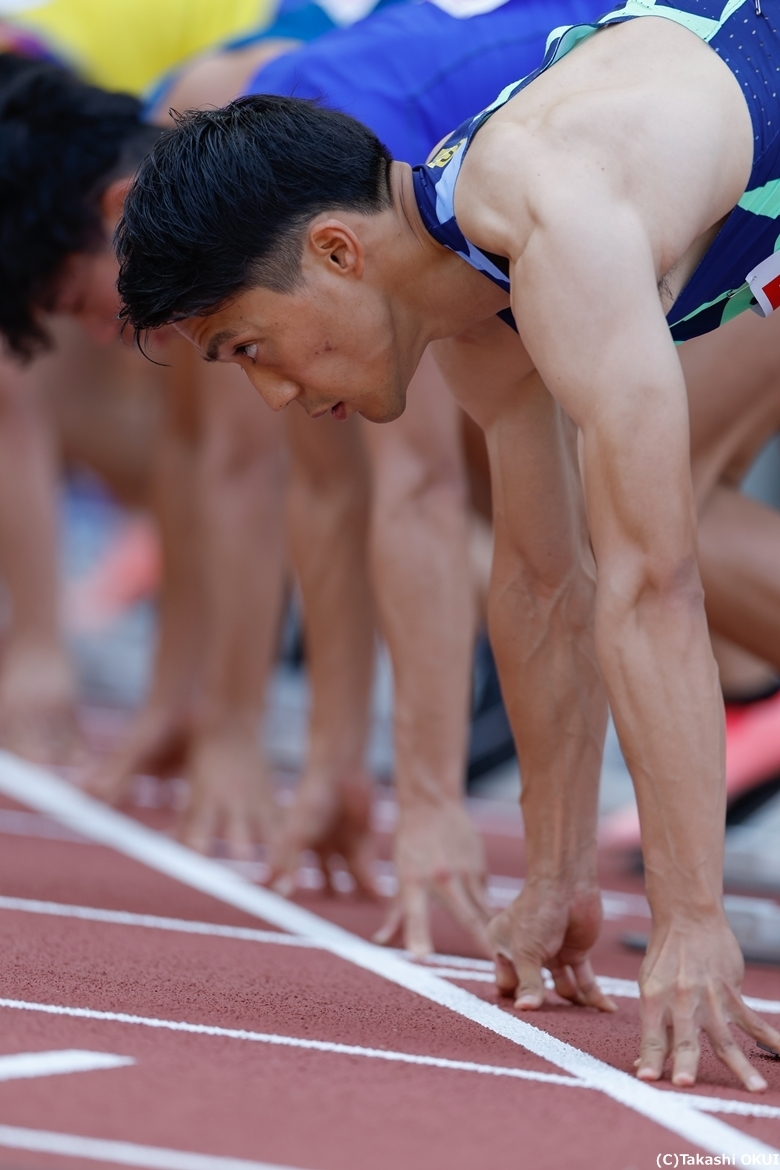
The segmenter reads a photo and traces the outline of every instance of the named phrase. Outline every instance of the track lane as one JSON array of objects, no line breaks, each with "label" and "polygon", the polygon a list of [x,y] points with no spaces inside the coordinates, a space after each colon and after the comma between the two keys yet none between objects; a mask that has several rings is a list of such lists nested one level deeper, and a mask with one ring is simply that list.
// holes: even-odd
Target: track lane
[{"label": "track lane", "polygon": [[[358,946],[357,943],[340,943],[340,933],[325,929],[321,932],[328,941],[330,946],[335,938],[338,945],[344,947],[344,954],[357,955],[358,959],[362,959],[369,964],[378,963],[377,972],[381,971],[386,978],[386,972],[390,971],[395,973],[394,977],[402,980],[404,988],[392,987],[393,992],[401,990],[408,1000],[408,990],[403,990],[403,988],[411,989],[413,987],[424,991],[429,988],[438,998],[434,1004],[428,1003],[424,1005],[428,1014],[432,1011],[446,1011],[443,1005],[448,1004],[451,1010],[453,1005],[458,1005],[455,1010],[461,1010],[467,1015],[471,1014],[474,1019],[459,1022],[473,1025],[478,1020],[492,1020],[490,1026],[500,1031],[506,1030],[506,1038],[524,1036],[526,1042],[530,1040],[532,1048],[539,1043],[533,1038],[541,1034],[533,1027],[529,1028],[521,1022],[517,1022],[515,1015],[497,1011],[493,1001],[495,997],[493,992],[493,999],[482,997],[488,1008],[487,1014],[481,1013],[477,1008],[469,1006],[477,1001],[471,995],[463,994],[453,994],[457,989],[450,991],[446,989],[446,985],[441,987],[443,981],[437,980],[431,981],[424,973],[414,969],[408,970],[409,965],[393,960],[391,956],[383,956],[374,960],[373,953],[377,949]],[[657,1094],[651,1090],[643,1092],[644,1087],[639,1086],[640,1090],[637,1094],[635,1088],[637,1084],[633,1079],[624,1078],[626,1087],[624,1088],[619,1073],[613,1074],[607,1066],[597,1066],[593,1061],[589,1065],[585,1054],[587,1049],[583,1046],[580,1056],[576,1056],[576,1050],[572,1049],[572,1057],[568,1057],[566,1047],[552,1042],[546,1045],[545,1051],[556,1053],[555,1059],[556,1063],[573,1060],[578,1063],[577,1067],[587,1070],[600,1078],[602,1084],[611,1086],[611,1090],[619,1095],[623,1093],[623,1100],[632,1100],[636,1109],[636,1101],[650,1102],[652,1110],[657,1108],[651,1103],[657,1099]],[[713,1134],[726,1135],[735,1132],[724,1125],[719,1127],[717,1123],[708,1130],[706,1126],[696,1131],[700,1134],[706,1132]],[[285,910],[283,917],[287,921],[307,921],[305,916],[290,914]],[[634,1136],[636,1136],[636,1127],[641,1121],[641,1125],[650,1124],[652,1130],[657,1128],[651,1124],[633,1115]],[[675,1116],[684,1118],[688,1111],[684,1107],[682,1114],[675,1114],[674,1108],[665,1112],[667,1118]],[[614,1126],[610,1125],[607,1131],[609,1135],[609,1149],[613,1150]],[[569,1008],[561,1009],[571,1016],[576,1015],[581,1018],[591,1013],[576,1012]],[[674,1141],[674,1148],[682,1151],[685,1147],[678,1136]],[[377,1003],[384,1003],[384,994],[378,994],[374,993],[372,997]],[[382,1018],[378,1023],[379,1028],[383,1030],[388,1022]],[[572,1152],[575,1159],[582,1153],[581,1147]],[[279,952],[289,948],[276,947],[267,949]],[[550,1028],[551,1038],[559,1032],[557,1026],[554,1030]],[[358,972],[362,979],[367,979],[366,970]],[[600,1104],[604,1103],[603,1093],[597,1095]],[[471,1118],[472,1110],[466,1109],[466,1114]],[[333,957],[319,955],[318,960]],[[619,1110],[623,1115],[632,1116],[624,1110]],[[480,1041],[485,1034],[482,1029],[477,1029],[481,1032]],[[386,993],[388,985],[383,982],[383,988]],[[179,938],[178,943],[182,944],[185,940]],[[586,1163],[589,1167],[593,1165],[593,1161]],[[450,1016],[446,1017],[452,1022],[454,1017]],[[323,986],[328,990],[327,983],[323,982]],[[596,1114],[600,1112],[600,1107],[595,1109]],[[226,945],[225,940],[220,940],[223,946]],[[164,910],[169,913],[167,903]],[[378,978],[378,974],[367,978]],[[47,842],[44,847],[49,847],[51,843]],[[277,925],[281,919],[277,916]],[[300,959],[301,951],[296,957]],[[611,1107],[613,1102],[607,1102]],[[539,1132],[537,1127],[533,1132]],[[373,1026],[377,1026],[376,1019]],[[572,1164],[579,1164],[576,1160]],[[161,910],[158,904],[157,911]],[[198,942],[204,942],[201,938]],[[507,1023],[501,1023],[502,1019]],[[515,1059],[517,1052],[515,1047]],[[414,1070],[415,1074],[420,1070]],[[595,1111],[591,1109],[591,1114]],[[527,1136],[523,1134],[523,1139]]]}]

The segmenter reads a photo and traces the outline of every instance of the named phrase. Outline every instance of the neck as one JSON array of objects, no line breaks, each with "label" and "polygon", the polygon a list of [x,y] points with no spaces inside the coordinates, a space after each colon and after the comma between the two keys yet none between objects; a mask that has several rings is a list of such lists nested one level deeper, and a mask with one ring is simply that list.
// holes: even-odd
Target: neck
[{"label": "neck", "polygon": [[394,211],[399,225],[400,245],[389,262],[393,270],[397,293],[423,335],[424,343],[458,334],[509,306],[509,297],[497,286],[454,253],[433,239],[425,228],[416,200],[411,169],[406,163],[393,162],[390,177]]}]

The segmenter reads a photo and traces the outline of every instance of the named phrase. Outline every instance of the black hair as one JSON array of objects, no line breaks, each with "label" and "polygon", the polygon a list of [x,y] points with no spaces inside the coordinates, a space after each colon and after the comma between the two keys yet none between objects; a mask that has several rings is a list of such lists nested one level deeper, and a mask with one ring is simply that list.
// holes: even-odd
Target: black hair
[{"label": "black hair", "polygon": [[177,116],[175,128],[164,134],[144,161],[127,196],[116,239],[120,267],[119,288],[123,304],[120,316],[139,333],[174,321],[209,314],[248,287],[261,286],[281,292],[291,292],[301,281],[302,234],[310,220],[323,211],[339,209],[373,213],[390,206],[389,168],[392,157],[375,135],[355,119],[309,101],[268,95],[250,95],[226,106]]},{"label": "black hair", "polygon": [[0,331],[11,353],[25,360],[47,347],[49,340],[38,314],[54,306],[60,272],[67,255],[100,247],[104,243],[99,199],[113,180],[133,171],[160,132],[142,123],[142,105],[130,95],[111,93],[84,83],[59,66],[2,52],[0,56],[0,316]]}]

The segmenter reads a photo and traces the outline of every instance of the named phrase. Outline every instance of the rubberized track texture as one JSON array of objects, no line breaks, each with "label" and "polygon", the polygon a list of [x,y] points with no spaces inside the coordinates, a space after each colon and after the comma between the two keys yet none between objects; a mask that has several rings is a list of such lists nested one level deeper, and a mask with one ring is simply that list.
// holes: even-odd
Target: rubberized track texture
[{"label": "rubberized track texture", "polygon": [[[0,803],[18,827],[0,837],[0,942],[4,959],[0,990],[0,1167],[39,1170],[60,1166],[131,1166],[178,1170],[234,1170],[267,1167],[307,1170],[473,1170],[490,1164],[543,1170],[645,1170],[668,1156],[728,1156],[733,1165],[780,1165],[780,1064],[758,1057],[771,1091],[758,1098],[744,1092],[708,1051],[703,1057],[700,1083],[692,1093],[639,1083],[631,1074],[639,1037],[635,955],[620,951],[616,940],[642,901],[626,891],[626,914],[613,913],[595,955],[598,969],[622,1008],[613,1018],[558,1002],[522,1018],[495,993],[489,963],[469,957],[466,941],[452,934],[454,954],[423,964],[364,940],[382,919],[383,907],[313,893],[295,902],[281,899],[220,862],[194,854],[164,834],[88,798],[47,771],[0,752]],[[752,968],[744,985],[759,1011],[780,1013],[777,975]],[[503,854],[499,840],[488,842],[491,864]],[[42,828],[25,836],[20,824]]]}]

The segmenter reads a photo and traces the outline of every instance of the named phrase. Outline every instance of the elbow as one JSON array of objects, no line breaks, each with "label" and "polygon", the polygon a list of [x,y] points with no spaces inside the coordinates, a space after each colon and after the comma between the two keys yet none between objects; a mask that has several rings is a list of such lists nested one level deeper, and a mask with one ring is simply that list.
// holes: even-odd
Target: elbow
[{"label": "elbow", "polygon": [[674,556],[639,556],[627,558],[621,563],[599,567],[597,609],[608,610],[613,620],[621,615],[637,614],[647,610],[664,612],[672,620],[676,616],[683,618],[704,611],[704,595],[697,559],[693,551]]}]

